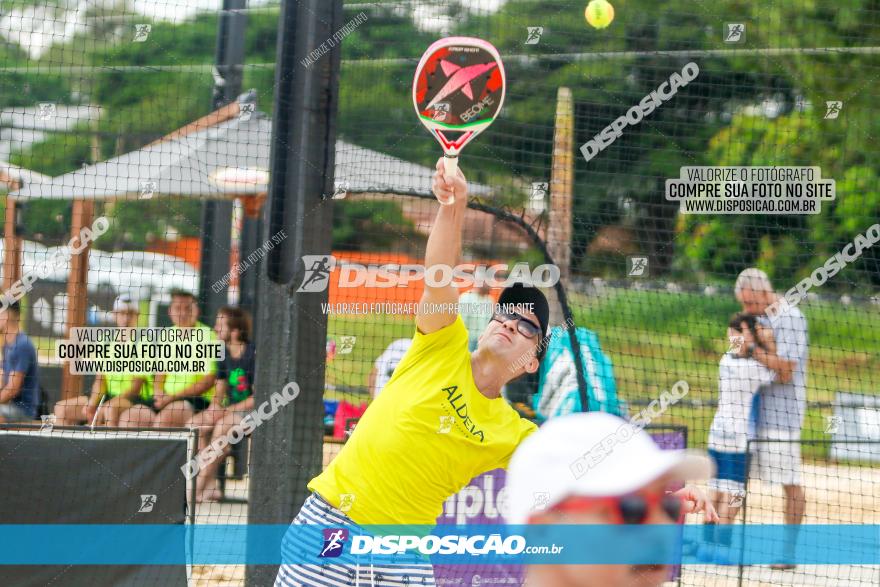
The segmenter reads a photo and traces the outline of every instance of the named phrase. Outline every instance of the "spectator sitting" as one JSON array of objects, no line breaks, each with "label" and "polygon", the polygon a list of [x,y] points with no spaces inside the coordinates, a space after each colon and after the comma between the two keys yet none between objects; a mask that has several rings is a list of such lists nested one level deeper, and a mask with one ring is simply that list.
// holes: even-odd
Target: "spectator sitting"
[{"label": "spectator sitting", "polygon": [[412,345],[412,338],[394,340],[376,360],[369,376],[368,384],[372,398],[375,399],[379,393],[392,377],[395,369]]},{"label": "spectator sitting", "polygon": [[12,302],[4,311],[0,311],[0,333],[3,337],[3,367],[0,391],[0,423],[30,421],[38,418],[39,392],[37,355],[33,344],[27,335],[20,331],[20,302]]},{"label": "spectator sitting", "polygon": [[[149,375],[128,373],[101,373],[96,376],[90,397],[82,396],[60,401],[55,405],[54,411],[58,425],[73,425],[94,422],[98,425],[115,427],[119,425],[120,415],[137,403],[149,403],[152,393]],[[113,306],[113,315],[117,327],[124,329],[137,327],[139,314],[138,305],[126,293],[117,297]],[[128,330],[122,330],[122,338],[126,336]]]},{"label": "spectator sitting", "polygon": [[[120,427],[182,427],[196,414],[210,406],[216,374],[216,365],[214,361],[208,361],[205,371],[198,373],[158,373],[153,376],[153,398],[151,406],[137,405],[126,411],[120,419]],[[204,340],[216,340],[213,331],[198,320],[199,310],[196,298],[191,292],[176,289],[171,292],[172,301],[167,312],[176,329],[200,328],[205,331]]]},{"label": "spectator sitting", "polygon": [[[251,318],[248,312],[239,308],[226,306],[218,311],[214,329],[217,337],[225,343],[225,357],[217,365],[217,375],[214,398],[209,408],[193,417],[188,426],[199,428],[199,450],[215,440],[228,434],[233,427],[241,422],[242,418],[254,409],[253,386],[255,371],[255,348],[251,338]],[[225,457],[231,450],[231,445],[225,444],[220,457],[214,458],[200,471],[197,480],[197,502],[218,501],[223,497],[218,488],[217,472]]]}]

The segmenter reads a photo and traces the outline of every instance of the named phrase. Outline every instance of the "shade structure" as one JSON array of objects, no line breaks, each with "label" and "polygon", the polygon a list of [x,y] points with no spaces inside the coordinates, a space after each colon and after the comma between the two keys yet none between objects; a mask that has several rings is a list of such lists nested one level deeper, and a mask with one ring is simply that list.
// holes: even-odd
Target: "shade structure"
[{"label": "shade structure", "polygon": [[[169,196],[205,199],[227,199],[243,195],[264,193],[268,189],[271,140],[271,120],[260,111],[240,115],[186,134],[172,133],[164,139],[123,155],[38,183],[29,183],[10,195],[21,201],[34,199],[77,200],[132,200]],[[339,189],[354,193],[409,193],[429,195],[433,169],[339,140],[336,144],[336,160],[335,179]],[[491,191],[486,185],[471,184],[468,191],[473,195],[489,195]]]},{"label": "shade structure", "polygon": [[48,182],[51,181],[51,177],[11,164],[5,161],[0,161],[0,187],[7,186],[12,184],[25,185]]}]

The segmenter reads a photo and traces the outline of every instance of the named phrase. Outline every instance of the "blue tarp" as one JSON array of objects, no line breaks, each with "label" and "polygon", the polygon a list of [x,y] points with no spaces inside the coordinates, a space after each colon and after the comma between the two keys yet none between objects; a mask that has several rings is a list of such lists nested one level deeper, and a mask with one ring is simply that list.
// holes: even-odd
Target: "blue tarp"
[{"label": "blue tarp", "polygon": [[[539,383],[538,390],[533,399],[533,408],[539,421],[575,412],[584,411],[578,389],[577,375],[569,332],[559,325],[551,330],[550,341],[539,371]],[[602,411],[621,416],[625,414],[618,398],[611,360],[602,352],[598,337],[594,332],[578,326],[575,330],[580,347],[582,364],[587,386],[588,411]]]}]

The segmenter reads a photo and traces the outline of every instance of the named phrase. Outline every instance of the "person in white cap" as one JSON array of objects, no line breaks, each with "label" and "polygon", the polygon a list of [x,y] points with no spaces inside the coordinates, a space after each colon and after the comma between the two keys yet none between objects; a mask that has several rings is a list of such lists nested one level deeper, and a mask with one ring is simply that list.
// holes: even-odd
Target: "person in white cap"
[{"label": "person in white cap", "polygon": [[[140,401],[146,401],[151,398],[152,392],[149,375],[128,373],[98,373],[95,378],[90,397],[82,396],[61,401],[55,404],[56,425],[64,425],[89,424],[94,421],[97,425],[119,427],[120,415]],[[120,328],[137,328],[139,312],[138,303],[124,294],[117,297],[113,306],[113,314],[116,326]]]},{"label": "person in white cap", "polygon": [[[507,521],[511,524],[575,524],[582,525],[631,524],[673,524],[681,521],[684,514],[704,511],[706,523],[717,521],[717,514],[702,492],[691,485],[670,493],[668,486],[688,480],[707,479],[713,472],[709,457],[697,451],[661,450],[648,434],[625,420],[606,413],[579,413],[551,419],[535,433],[521,443],[511,460],[507,477],[508,506]],[[669,577],[669,567],[665,565],[582,565],[549,564],[529,566],[526,584],[532,587],[594,587],[653,586],[662,584]]]}]

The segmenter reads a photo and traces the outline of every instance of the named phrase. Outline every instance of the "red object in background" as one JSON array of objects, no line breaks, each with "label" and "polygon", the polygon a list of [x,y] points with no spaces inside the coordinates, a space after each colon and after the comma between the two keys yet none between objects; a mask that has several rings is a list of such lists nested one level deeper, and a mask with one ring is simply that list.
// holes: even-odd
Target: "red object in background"
[{"label": "red object in background", "polygon": [[346,401],[341,401],[338,405],[334,418],[334,429],[333,438],[345,438],[346,424],[350,419],[359,419],[367,409],[367,403],[362,403],[358,407]]},{"label": "red object in background", "polygon": [[174,241],[167,241],[161,240],[147,247],[147,251],[150,252],[169,255],[177,257],[188,263],[198,271],[200,268],[200,239],[197,237],[182,237]]},{"label": "red object in background", "polygon": [[[337,269],[330,273],[328,299],[329,304],[345,303],[368,305],[372,303],[389,303],[408,304],[413,308],[421,298],[425,284],[422,279],[414,280],[405,287],[380,287],[362,286],[350,288],[339,288],[340,271]],[[361,264],[365,266],[391,264],[402,265],[423,264],[423,259],[413,257],[403,254],[387,252],[368,252],[332,251],[337,263],[344,262]],[[159,241],[147,247],[147,251],[175,256],[188,263],[196,269],[200,269],[200,239],[196,237],[182,237],[175,241]],[[230,255],[230,268],[237,266],[241,256],[235,245]],[[481,259],[463,265],[475,264],[488,267],[502,262],[499,260]],[[235,287],[238,283],[238,272],[233,270],[229,285]],[[501,292],[501,288],[493,288],[491,295],[496,301]],[[473,288],[469,287],[463,287],[458,290],[459,295]],[[333,358],[328,349],[328,361]],[[369,273],[378,273],[375,269],[370,269]]]},{"label": "red object in background", "polygon": [[[366,266],[390,264],[403,265],[424,263],[423,259],[396,253],[332,251],[337,261],[337,268],[329,274],[329,304],[343,303],[367,305],[378,303],[389,303],[408,304],[413,309],[421,298],[424,288],[424,279],[413,280],[405,287],[385,287],[362,285],[357,287],[339,288],[340,275],[339,264],[343,262],[354,263]],[[473,265],[490,266],[503,262],[498,260],[481,259],[464,263],[466,271],[473,272]],[[503,288],[492,288],[491,297],[497,301]],[[458,289],[459,295],[473,288],[463,287]],[[378,274],[377,270],[371,269],[367,273]],[[504,281],[501,276],[498,281]],[[380,283],[385,278],[379,278]]]},{"label": "red object in background", "polygon": [[335,358],[336,352],[336,343],[332,338],[328,338],[326,345],[326,363],[331,361]]}]

